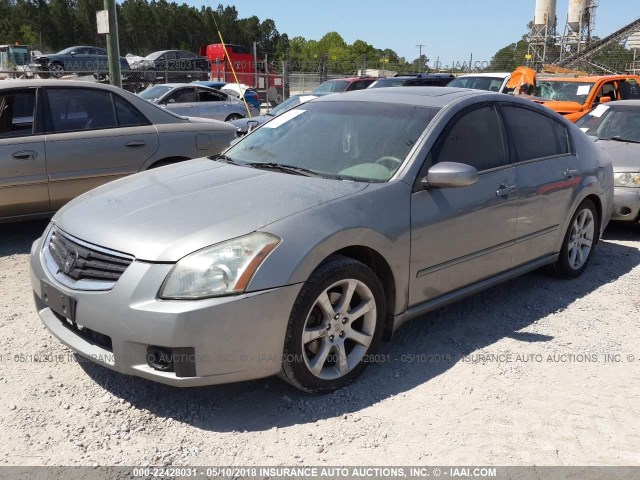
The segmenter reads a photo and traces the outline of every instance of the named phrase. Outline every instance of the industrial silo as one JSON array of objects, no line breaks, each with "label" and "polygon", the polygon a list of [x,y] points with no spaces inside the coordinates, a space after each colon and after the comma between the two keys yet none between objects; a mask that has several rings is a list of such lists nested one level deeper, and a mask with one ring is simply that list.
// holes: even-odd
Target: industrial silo
[{"label": "industrial silo", "polygon": [[535,12],[534,21],[534,25],[539,28],[545,26],[549,29],[555,28],[556,22],[556,0],[536,0]]},{"label": "industrial silo", "polygon": [[588,21],[587,0],[569,0],[568,11],[568,25],[572,31],[576,32],[580,31],[581,27]]}]

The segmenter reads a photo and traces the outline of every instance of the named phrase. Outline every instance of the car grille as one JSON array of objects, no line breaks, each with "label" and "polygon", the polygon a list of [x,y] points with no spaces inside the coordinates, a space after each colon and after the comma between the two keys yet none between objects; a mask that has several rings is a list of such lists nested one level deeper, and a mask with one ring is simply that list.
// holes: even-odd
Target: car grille
[{"label": "car grille", "polygon": [[98,250],[72,240],[55,227],[50,237],[48,248],[60,272],[76,280],[86,279],[116,282],[131,263],[133,259],[124,255],[120,256],[103,250]]}]

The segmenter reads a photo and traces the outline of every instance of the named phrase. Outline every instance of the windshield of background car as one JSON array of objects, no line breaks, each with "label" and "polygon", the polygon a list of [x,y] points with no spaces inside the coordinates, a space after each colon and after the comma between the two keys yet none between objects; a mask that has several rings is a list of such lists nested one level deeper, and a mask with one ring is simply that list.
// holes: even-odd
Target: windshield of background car
[{"label": "windshield of background car", "polygon": [[325,177],[372,182],[383,182],[389,180],[401,165],[420,136],[437,112],[436,108],[402,104],[339,101],[341,102],[310,102],[283,113],[247,136],[226,152],[227,159],[238,164],[259,163],[274,163],[306,169]]},{"label": "windshield of background car", "polygon": [[343,81],[337,80],[339,81],[328,81],[323,83],[314,90],[316,92],[343,92],[348,85],[350,81]]},{"label": "windshield of background car", "polygon": [[79,48],[77,47],[69,47],[67,48],[62,50],[57,53],[59,55],[69,54],[70,53],[77,50]]},{"label": "windshield of background car", "polygon": [[158,85],[152,86],[139,93],[138,96],[147,100],[151,101],[155,101],[168,92],[173,88],[169,86]]},{"label": "windshield of background car", "polygon": [[406,79],[396,79],[390,78],[392,79],[384,79],[376,81],[367,88],[395,87],[402,86],[406,83]]},{"label": "windshield of background car", "polygon": [[612,106],[601,104],[579,120],[576,124],[579,128],[589,135],[597,137],[601,139],[613,139],[634,142],[640,142],[640,106],[618,105]]},{"label": "windshield of background car", "polygon": [[154,52],[146,56],[145,59],[150,60],[155,60],[161,56],[164,52],[162,51],[157,51],[159,52]]},{"label": "windshield of background car", "polygon": [[466,88],[490,91],[499,92],[501,87],[504,82],[504,78],[494,77],[465,77],[461,78],[457,78],[451,81],[447,86],[449,87]]},{"label": "windshield of background car", "polygon": [[584,105],[595,83],[585,82],[556,81],[554,80],[536,80],[535,96],[541,98],[553,101],[565,101],[576,102]]}]

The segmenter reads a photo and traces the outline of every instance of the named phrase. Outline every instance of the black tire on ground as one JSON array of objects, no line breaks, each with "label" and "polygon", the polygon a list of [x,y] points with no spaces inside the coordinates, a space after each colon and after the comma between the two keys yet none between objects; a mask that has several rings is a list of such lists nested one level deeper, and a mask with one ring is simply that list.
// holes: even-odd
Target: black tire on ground
[{"label": "black tire on ground", "polygon": [[[384,290],[376,274],[364,264],[350,258],[335,255],[331,257],[313,272],[299,293],[291,312],[285,338],[283,361],[280,376],[294,387],[310,393],[327,393],[346,385],[355,379],[367,365],[368,356],[376,352],[382,337],[386,315],[386,307]],[[331,379],[321,378],[312,372],[305,361],[305,354],[312,343],[303,346],[303,335],[308,318],[312,321],[312,315],[317,314],[319,310],[316,303],[323,292],[338,282],[352,280],[363,283],[373,296],[364,302],[374,300],[375,313],[374,330],[369,333],[370,343],[359,362],[345,374]],[[312,326],[325,332],[325,324],[327,332],[317,342],[327,342],[330,334],[343,335],[332,327],[330,323],[321,322]],[[364,317],[354,317],[348,324],[363,331]],[[335,362],[336,352],[332,352],[322,364],[326,368],[338,369],[337,365],[331,366],[331,361]],[[362,351],[363,347],[349,340],[350,344],[345,343],[345,349],[349,348],[348,352],[354,352],[356,345]],[[354,306],[352,302],[363,302],[358,293],[351,295],[351,306],[356,307],[363,304],[359,303]],[[334,307],[338,307],[341,296],[339,296]],[[336,315],[336,321],[341,322],[337,318],[343,315]],[[319,351],[323,347],[317,347]],[[334,360],[330,359],[334,354]]]},{"label": "black tire on ground", "polygon": [[227,122],[244,118],[242,115],[236,114],[231,114],[224,120]]},{"label": "black tire on ground", "polygon": [[[599,235],[600,224],[597,210],[593,202],[586,198],[577,208],[572,217],[566,232],[562,246],[557,260],[554,264],[550,265],[548,271],[554,275],[563,278],[575,278],[582,274],[587,267],[593,254]],[[588,254],[584,255],[584,259],[577,268],[572,263],[572,246],[576,241],[580,242],[583,238],[591,242],[591,246]],[[577,219],[583,214],[589,222],[593,222],[593,235],[586,235],[576,228]]]},{"label": "black tire on ground", "polygon": [[54,62],[56,63],[52,63],[49,67],[49,70],[52,77],[57,79],[58,78],[62,77],[65,73],[63,64],[58,62]]}]

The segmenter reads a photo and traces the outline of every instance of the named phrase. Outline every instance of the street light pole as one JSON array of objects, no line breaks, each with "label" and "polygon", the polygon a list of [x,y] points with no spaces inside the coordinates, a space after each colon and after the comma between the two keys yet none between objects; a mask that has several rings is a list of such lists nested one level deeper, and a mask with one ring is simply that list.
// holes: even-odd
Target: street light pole
[{"label": "street light pole", "polygon": [[119,40],[116,5],[115,0],[104,0],[104,8],[108,13],[108,18],[109,32],[106,36],[107,47],[109,68],[110,83],[118,87],[122,87],[120,63]]},{"label": "street light pole", "polygon": [[415,46],[418,48],[419,48],[419,68],[420,72],[418,73],[423,73],[424,68],[423,66],[422,53],[422,49],[425,45],[423,44],[419,44]]}]

